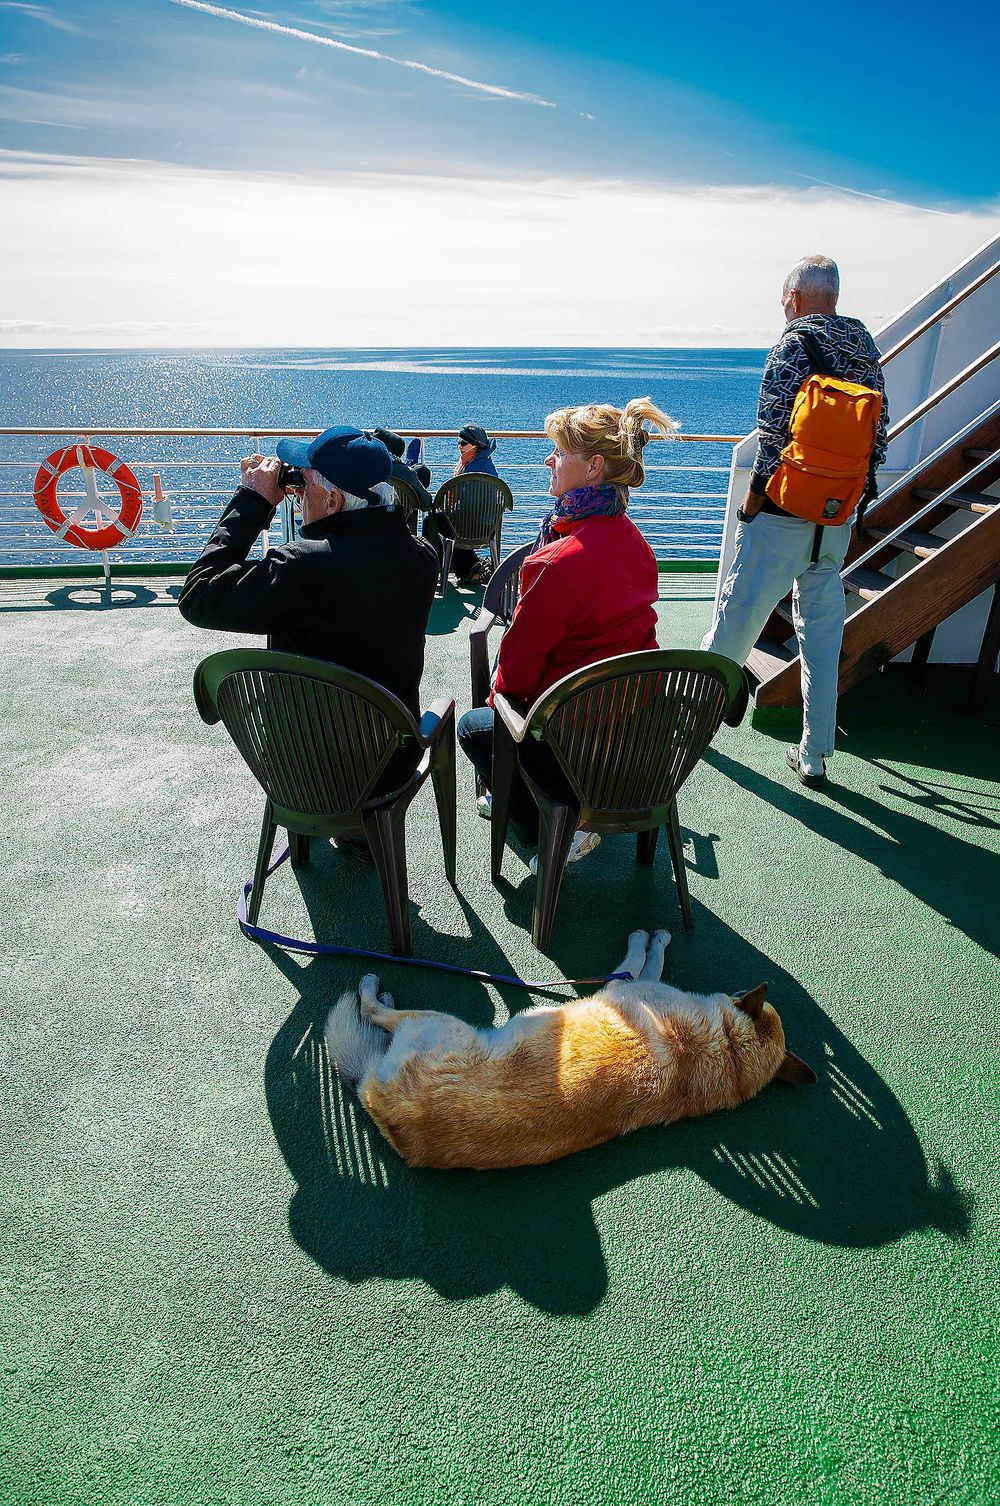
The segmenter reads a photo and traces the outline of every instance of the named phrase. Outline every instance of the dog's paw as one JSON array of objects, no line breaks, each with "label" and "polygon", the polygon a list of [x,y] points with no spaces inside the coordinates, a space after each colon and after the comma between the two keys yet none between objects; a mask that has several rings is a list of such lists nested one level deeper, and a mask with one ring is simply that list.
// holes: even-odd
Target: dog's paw
[{"label": "dog's paw", "polygon": [[383,991],[379,996],[378,1001],[382,1009],[389,1010],[394,1010],[395,1006],[393,996],[387,991]]},{"label": "dog's paw", "polygon": [[379,982],[377,975],[369,974],[362,978],[358,987],[358,995],[362,1014],[367,1015],[381,1007],[378,994]]},{"label": "dog's paw", "polygon": [[635,947],[640,947],[644,950],[648,948],[650,939],[648,931],[642,930],[635,930],[628,938],[630,951]]},{"label": "dog's paw", "polygon": [[672,938],[670,932],[665,929],[659,929],[653,935],[652,940],[652,944],[659,944],[665,949],[670,943]]}]

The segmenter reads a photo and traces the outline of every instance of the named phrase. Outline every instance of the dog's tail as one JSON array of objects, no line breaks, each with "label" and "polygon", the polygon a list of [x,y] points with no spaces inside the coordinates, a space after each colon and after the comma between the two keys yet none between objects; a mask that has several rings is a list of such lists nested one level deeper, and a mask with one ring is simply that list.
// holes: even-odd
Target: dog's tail
[{"label": "dog's tail", "polygon": [[329,1057],[341,1080],[355,1089],[368,1072],[387,1051],[390,1044],[390,1034],[361,1017],[357,991],[349,991],[344,993],[328,1015],[324,1030],[325,1043]]}]

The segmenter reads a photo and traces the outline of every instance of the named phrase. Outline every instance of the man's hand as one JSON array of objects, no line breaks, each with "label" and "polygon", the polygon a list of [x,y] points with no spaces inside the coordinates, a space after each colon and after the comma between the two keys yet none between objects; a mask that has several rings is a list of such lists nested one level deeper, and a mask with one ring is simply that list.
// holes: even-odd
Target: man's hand
[{"label": "man's hand", "polygon": [[762,507],[765,499],[761,496],[749,489],[748,488],[743,502],[741,510],[745,518],[749,519],[754,517],[758,514]]},{"label": "man's hand", "polygon": [[241,459],[241,485],[257,493],[274,508],[278,507],[283,499],[283,494],[277,483],[280,464],[277,458],[256,455]]}]

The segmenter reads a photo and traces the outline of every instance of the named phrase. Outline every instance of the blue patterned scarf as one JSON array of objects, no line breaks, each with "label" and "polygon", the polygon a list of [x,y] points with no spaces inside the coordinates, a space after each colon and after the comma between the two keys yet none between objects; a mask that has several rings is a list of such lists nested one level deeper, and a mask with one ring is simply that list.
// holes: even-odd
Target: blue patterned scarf
[{"label": "blue patterned scarf", "polygon": [[623,500],[621,495],[622,489],[614,485],[584,486],[567,491],[543,518],[532,552],[552,542],[558,536],[553,524],[561,519],[578,520],[595,515],[614,516],[625,513],[627,504],[627,491]]}]

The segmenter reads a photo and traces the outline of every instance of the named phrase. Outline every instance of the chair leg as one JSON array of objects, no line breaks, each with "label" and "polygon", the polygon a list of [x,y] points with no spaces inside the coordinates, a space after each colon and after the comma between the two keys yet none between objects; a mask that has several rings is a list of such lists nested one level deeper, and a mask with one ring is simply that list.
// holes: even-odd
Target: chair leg
[{"label": "chair leg", "polygon": [[492,769],[491,852],[491,880],[495,884],[501,875],[503,858],[506,841],[512,790],[517,771],[517,757],[516,746],[500,717],[494,716],[494,728]]},{"label": "chair leg", "polygon": [[294,869],[309,863],[310,851],[310,839],[308,835],[288,830],[290,862]]},{"label": "chair leg", "polygon": [[636,833],[636,862],[641,866],[649,867],[653,866],[657,842],[659,828],[654,827],[649,830]]},{"label": "chair leg", "polygon": [[405,804],[380,808],[364,816],[364,827],[382,888],[391,939],[391,949],[395,955],[412,955],[412,945],[405,850]]},{"label": "chair leg", "polygon": [[257,858],[247,912],[248,922],[252,925],[256,924],[261,905],[262,896],[276,831],[271,802],[267,800],[265,804]]},{"label": "chair leg", "polygon": [[446,537],[441,537],[441,567],[437,594],[442,600],[447,594],[449,576],[454,549],[454,539]]},{"label": "chair leg", "polygon": [[456,755],[456,740],[454,719],[450,719],[446,732],[434,752],[431,767],[431,774],[443,847],[446,876],[453,887],[456,883],[457,824]]},{"label": "chair leg", "polygon": [[678,891],[685,928],[690,932],[693,928],[693,918],[690,901],[682,841],[675,800],[671,804],[669,817],[666,827],[675,879]]},{"label": "chair leg", "polygon": [[540,822],[537,875],[532,925],[532,941],[543,952],[548,946],[567,858],[576,828],[578,812],[574,807],[562,804],[541,805],[539,811]]}]

